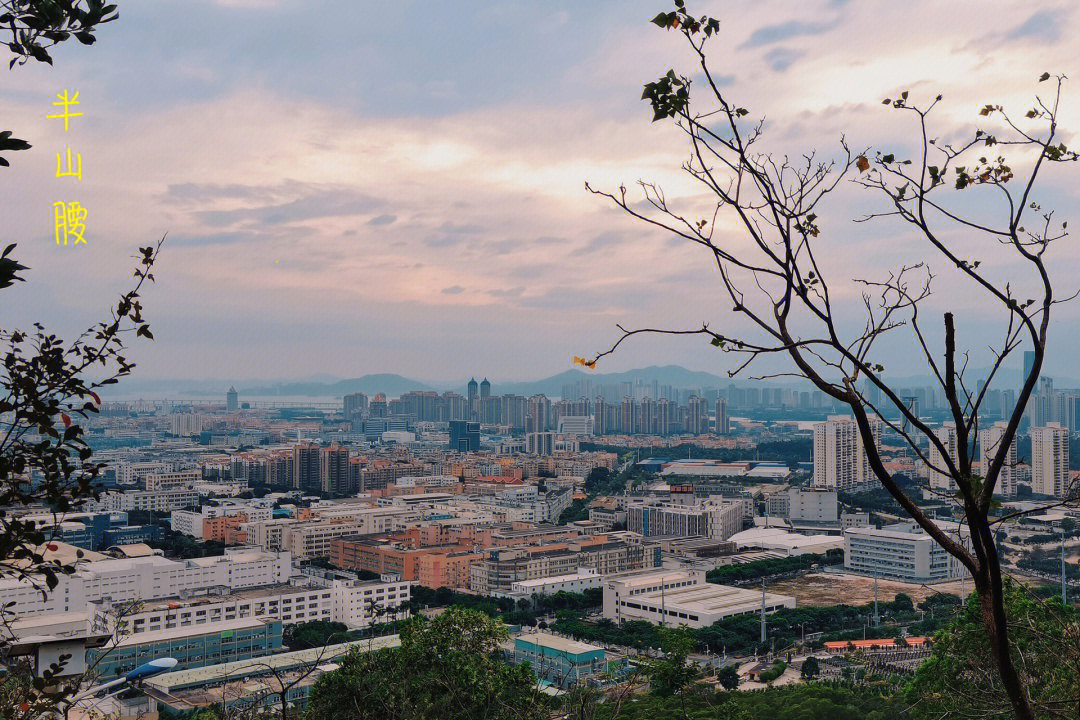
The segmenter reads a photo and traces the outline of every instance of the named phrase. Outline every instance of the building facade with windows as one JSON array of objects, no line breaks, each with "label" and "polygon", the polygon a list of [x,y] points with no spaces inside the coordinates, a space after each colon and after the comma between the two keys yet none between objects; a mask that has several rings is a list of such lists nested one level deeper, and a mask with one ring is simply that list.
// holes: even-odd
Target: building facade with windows
[{"label": "building facade with windows", "polygon": [[[936,582],[963,577],[967,571],[960,562],[943,548],[915,522],[891,524],[880,529],[872,527],[848,528],[844,533],[845,557],[844,562],[845,570],[859,574],[919,583]],[[958,523],[938,521],[937,525],[963,544],[969,545],[962,527]]]}]

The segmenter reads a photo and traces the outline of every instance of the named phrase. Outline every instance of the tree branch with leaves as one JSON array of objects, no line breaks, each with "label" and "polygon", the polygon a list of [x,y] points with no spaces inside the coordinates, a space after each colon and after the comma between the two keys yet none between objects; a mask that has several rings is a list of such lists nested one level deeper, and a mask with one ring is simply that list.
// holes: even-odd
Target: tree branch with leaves
[{"label": "tree branch with leaves", "polygon": [[[906,91],[882,104],[912,117],[918,148],[909,158],[890,151],[853,150],[842,137],[838,156],[825,160],[810,151],[795,159],[759,151],[766,124],[731,99],[711,70],[706,47],[721,32],[718,18],[688,14],[684,0],[675,0],[674,10],[658,14],[652,23],[683,36],[696,62],[692,77],[672,69],[643,89],[656,121],[672,121],[687,139],[691,156],[681,167],[710,200],[707,209],[680,210],[655,183],[639,182],[640,197],[630,195],[625,185],[612,192],[585,186],[635,219],[702,248],[719,278],[719,292],[733,313],[721,332],[706,323],[686,329],[624,329],[610,348],[578,363],[590,368],[629,339],[641,334],[699,335],[737,359],[731,377],[766,362],[787,366],[755,377],[795,376],[850,408],[873,474],[908,515],[972,575],[994,664],[1017,719],[1034,719],[1035,710],[1014,655],[991,516],[998,480],[1043,366],[1053,308],[1074,296],[1056,297],[1046,252],[1069,232],[1036,198],[1040,173],[1049,165],[1077,160],[1077,153],[1061,143],[1057,120],[1063,77],[1044,73],[1038,80],[1051,88],[1018,122],[999,105],[984,105],[979,116],[999,122],[960,141],[942,141],[933,136],[929,120],[942,97],[919,104]],[[845,179],[879,195],[887,208],[858,221],[898,221],[926,257],[898,268],[884,278],[831,278],[825,262],[831,241],[819,218],[832,207],[826,202]],[[986,312],[996,312],[1002,334],[989,348],[989,370],[972,383],[971,351],[960,344],[957,313],[943,312],[940,346],[925,326],[923,315],[933,294],[931,262],[950,266],[983,295]],[[960,535],[946,530],[925,512],[889,473],[875,438],[875,424],[885,423],[928,465],[930,448],[957,489],[953,499],[963,519]],[[907,405],[884,373],[885,340],[905,333],[945,398],[957,433],[956,452]],[[1023,347],[1035,355],[988,467],[977,468],[976,441],[988,390],[1007,360]],[[999,280],[952,239],[959,234],[999,260],[1006,254],[1025,271],[1031,294],[1020,294],[1021,279]],[[994,223],[968,213],[955,197],[960,193],[979,193],[1000,215]],[[851,287],[860,289],[856,304],[840,299]],[[853,330],[847,316],[862,316]]]}]

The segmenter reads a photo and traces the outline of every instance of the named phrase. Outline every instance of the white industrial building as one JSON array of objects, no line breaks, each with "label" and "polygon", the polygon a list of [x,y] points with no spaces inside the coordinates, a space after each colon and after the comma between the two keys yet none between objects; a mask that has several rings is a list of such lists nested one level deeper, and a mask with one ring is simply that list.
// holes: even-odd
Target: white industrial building
[{"label": "white industrial building", "polygon": [[333,621],[334,607],[331,589],[312,586],[272,585],[267,587],[217,595],[181,596],[145,602],[132,608],[128,603],[114,603],[104,599],[90,604],[90,628],[91,632],[112,633],[118,622],[123,622],[123,634],[137,634],[239,619],[279,620],[285,625],[320,620]]},{"label": "white industrial building", "polygon": [[[844,531],[845,565],[846,570],[854,573],[921,583],[942,581],[962,577],[967,572],[963,565],[943,548],[915,522],[893,524],[879,529],[871,527],[853,528]],[[962,526],[953,522],[937,521],[938,526],[963,543],[968,544]]]},{"label": "white industrial building", "polygon": [[589,589],[601,588],[602,584],[602,576],[597,573],[595,569],[587,568],[581,568],[578,572],[569,574],[537,579],[516,581],[512,583],[509,596],[528,599],[535,595],[552,595],[559,592],[576,593],[581,593]]},{"label": "white industrial building", "polygon": [[140,510],[165,512],[197,506],[199,501],[199,494],[195,489],[181,488],[172,488],[161,490],[131,490],[124,492],[111,492],[102,494],[98,500],[88,500],[83,504],[86,511],[127,511]]},{"label": "white industrial building", "polygon": [[133,558],[86,561],[77,562],[75,573],[58,575],[58,585],[43,598],[40,590],[29,582],[14,578],[0,579],[0,598],[11,605],[8,610],[18,617],[49,613],[61,613],[87,610],[88,604],[108,598],[115,602],[164,598],[186,594],[205,594],[216,588],[232,590],[287,583],[292,576],[292,557],[288,552],[272,553],[256,548],[241,546],[226,549],[224,555],[183,560],[172,560],[156,555]]},{"label": "white industrial building", "polygon": [[826,525],[838,523],[838,497],[836,489],[791,487],[768,496],[768,515],[787,518],[794,524],[815,524]]},{"label": "white industrial building", "polygon": [[739,549],[758,549],[777,552],[785,556],[795,556],[805,554],[824,554],[831,550],[845,548],[845,539],[838,535],[807,535],[790,532],[782,528],[770,527],[748,529],[733,535],[727,540],[736,544]]},{"label": "white industrial building", "polygon": [[763,611],[770,613],[782,608],[795,608],[795,597],[706,583],[704,571],[649,570],[610,576],[603,581],[603,617],[618,623],[634,620],[642,620],[658,624],[702,628],[729,617]]},{"label": "white industrial building", "polygon": [[414,582],[401,580],[396,576],[383,576],[382,581],[371,581],[335,579],[331,582],[330,591],[333,603],[332,616],[334,621],[341,622],[351,629],[367,627],[374,624],[404,619],[409,616],[408,604],[411,596],[411,588]]}]

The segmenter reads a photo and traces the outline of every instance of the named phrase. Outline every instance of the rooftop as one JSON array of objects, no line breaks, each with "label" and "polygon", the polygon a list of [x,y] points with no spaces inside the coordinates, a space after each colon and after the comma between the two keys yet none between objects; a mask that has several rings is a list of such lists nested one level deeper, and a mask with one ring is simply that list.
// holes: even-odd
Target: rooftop
[{"label": "rooftop", "polygon": [[391,635],[339,644],[329,646],[275,654],[270,656],[201,667],[167,673],[147,680],[146,684],[165,692],[178,689],[217,682],[230,678],[270,671],[269,669],[281,670],[317,662],[323,662],[342,655],[353,647],[371,650],[400,646],[399,635]]},{"label": "rooftop", "polygon": [[604,649],[603,648],[568,638],[557,636],[542,632],[519,635],[514,642],[530,643],[537,646],[549,648],[557,651],[577,655]]}]

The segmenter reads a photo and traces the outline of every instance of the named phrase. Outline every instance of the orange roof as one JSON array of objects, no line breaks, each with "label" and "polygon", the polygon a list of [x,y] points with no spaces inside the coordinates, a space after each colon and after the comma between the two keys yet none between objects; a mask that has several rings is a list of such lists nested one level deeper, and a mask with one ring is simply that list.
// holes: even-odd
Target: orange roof
[{"label": "orange roof", "polygon": [[520,480],[511,476],[499,475],[493,475],[489,476],[479,476],[475,479],[477,482],[481,482],[501,484],[525,484]]},{"label": "orange roof", "polygon": [[[892,638],[846,641],[829,641],[824,643],[826,650],[843,650],[853,645],[857,649],[880,648],[888,648],[896,646],[896,640]],[[929,640],[924,636],[919,636],[915,637],[907,637],[906,639],[908,646],[917,646],[925,644]]]}]

